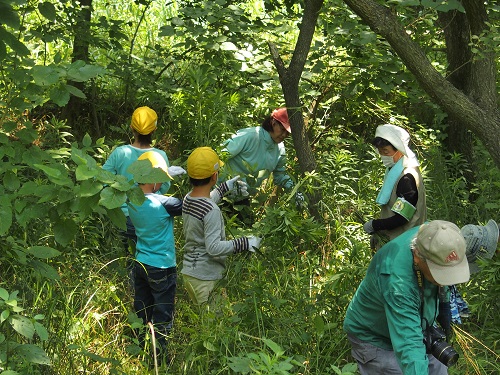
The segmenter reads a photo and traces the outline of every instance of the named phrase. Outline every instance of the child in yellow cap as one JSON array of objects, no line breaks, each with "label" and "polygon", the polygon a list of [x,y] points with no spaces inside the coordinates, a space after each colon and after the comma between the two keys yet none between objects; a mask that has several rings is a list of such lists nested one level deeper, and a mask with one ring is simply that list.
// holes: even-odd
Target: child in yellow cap
[{"label": "child in yellow cap", "polygon": [[212,293],[225,271],[227,257],[232,254],[249,251],[253,252],[259,248],[261,238],[253,236],[236,238],[228,241],[225,235],[224,219],[217,204],[224,195],[237,187],[244,195],[246,191],[246,184],[239,180],[239,175],[213,189],[217,182],[219,169],[223,164],[214,150],[208,147],[199,147],[190,154],[187,161],[187,171],[193,188],[183,199],[183,228],[185,239],[183,262],[181,271],[184,283],[192,301],[199,306],[213,300]]},{"label": "child in yellow cap", "polygon": [[[153,168],[158,168],[163,172],[152,176],[148,175],[134,175],[134,179],[144,193],[145,199],[141,206],[128,202],[128,211],[137,236],[137,241],[133,271],[134,295],[134,309],[145,325],[151,323],[155,328],[157,346],[156,351],[157,360],[164,361],[167,355],[167,336],[173,324],[175,294],[177,282],[175,242],[174,237],[174,217],[182,214],[182,201],[177,198],[158,194],[163,182],[173,178],[169,175],[167,165],[162,155],[156,151],[148,151],[139,156],[138,160],[148,160]],[[144,335],[140,334],[140,341],[144,341]]]}]

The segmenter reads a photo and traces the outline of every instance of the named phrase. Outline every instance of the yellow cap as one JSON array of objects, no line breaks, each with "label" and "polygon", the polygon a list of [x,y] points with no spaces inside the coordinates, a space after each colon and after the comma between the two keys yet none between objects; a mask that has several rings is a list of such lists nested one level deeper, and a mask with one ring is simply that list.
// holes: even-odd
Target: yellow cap
[{"label": "yellow cap", "polygon": [[221,161],[215,151],[209,147],[199,147],[192,151],[190,155],[187,160],[187,172],[190,177],[196,179],[204,179],[210,177],[222,167],[224,163]]},{"label": "yellow cap", "polygon": [[157,127],[157,115],[155,111],[147,106],[143,106],[136,109],[133,113],[131,123],[131,127],[141,135],[145,135],[149,134],[154,131]]}]

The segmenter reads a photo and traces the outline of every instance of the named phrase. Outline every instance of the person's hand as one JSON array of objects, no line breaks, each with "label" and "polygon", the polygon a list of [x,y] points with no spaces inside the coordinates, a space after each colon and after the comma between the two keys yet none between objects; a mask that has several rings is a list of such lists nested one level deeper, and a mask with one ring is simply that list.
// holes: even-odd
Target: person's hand
[{"label": "person's hand", "polygon": [[229,192],[229,196],[234,199],[234,198],[239,197],[246,197],[249,195],[248,190],[248,184],[240,179],[240,176],[238,176],[226,181],[226,182]]},{"label": "person's hand", "polygon": [[254,252],[259,249],[262,238],[254,236],[249,236],[248,238],[249,246],[249,250],[250,252]]},{"label": "person's hand", "polygon": [[179,176],[179,175],[186,174],[186,172],[182,167],[176,166],[171,166],[166,170],[168,170],[168,174],[172,177]]},{"label": "person's hand", "polygon": [[295,196],[295,203],[297,207],[298,208],[300,209],[304,207],[305,202],[305,198],[303,193],[299,192],[297,192]]},{"label": "person's hand", "polygon": [[368,221],[363,225],[363,229],[366,233],[370,234],[373,234],[375,231],[373,227],[373,219],[372,219]]}]

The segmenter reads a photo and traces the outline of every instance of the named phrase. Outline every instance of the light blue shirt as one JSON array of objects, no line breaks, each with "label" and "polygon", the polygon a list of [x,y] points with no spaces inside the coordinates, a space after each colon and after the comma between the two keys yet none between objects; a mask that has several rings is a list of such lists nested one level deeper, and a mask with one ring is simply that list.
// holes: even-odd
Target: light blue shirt
[{"label": "light blue shirt", "polygon": [[229,174],[233,176],[240,175],[242,179],[249,185],[249,193],[254,194],[256,190],[262,183],[272,173],[275,184],[282,187],[287,190],[290,190],[294,184],[291,178],[286,174],[286,157],[285,148],[283,143],[275,143],[268,132],[260,126],[237,130],[239,131],[224,143],[224,150],[230,154],[220,178],[221,182],[228,178]]},{"label": "light blue shirt", "polygon": [[[102,167],[105,170],[118,175],[123,175],[129,180],[133,179],[133,176],[127,170],[131,164],[137,160],[143,153],[150,151],[156,151],[164,158],[168,166],[170,166],[167,155],[164,151],[154,148],[141,149],[130,145],[123,145],[114,149]],[[160,193],[164,194],[170,189],[170,181],[163,183],[160,189]],[[121,208],[125,215],[129,217],[126,202]]]},{"label": "light blue shirt", "polygon": [[145,200],[141,206],[136,206],[129,202],[129,212],[130,218],[135,227],[135,231],[138,239],[136,247],[136,260],[147,265],[159,268],[168,268],[176,266],[176,258],[174,234],[174,216],[180,215],[182,211],[182,201],[176,198],[157,194],[145,194]]}]

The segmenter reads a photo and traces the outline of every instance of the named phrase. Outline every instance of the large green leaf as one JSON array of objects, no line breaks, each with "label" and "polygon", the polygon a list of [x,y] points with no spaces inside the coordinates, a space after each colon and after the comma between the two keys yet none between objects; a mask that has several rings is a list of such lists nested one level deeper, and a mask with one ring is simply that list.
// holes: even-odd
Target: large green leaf
[{"label": "large green leaf", "polygon": [[12,34],[7,31],[1,26],[0,27],[0,40],[11,48],[17,54],[21,56],[24,56],[29,55],[30,52],[28,48],[21,42]]},{"label": "large green leaf", "polygon": [[0,236],[7,234],[7,233],[10,228],[12,224],[12,208],[9,206],[0,205]]},{"label": "large green leaf", "polygon": [[113,224],[119,228],[123,230],[126,230],[126,218],[121,208],[117,208],[113,209],[107,210],[107,214]]},{"label": "large green leaf", "polygon": [[53,248],[45,246],[33,246],[26,249],[27,253],[32,255],[38,258],[45,259],[51,258],[60,255],[61,253],[57,250]]},{"label": "large green leaf", "polygon": [[11,5],[4,1],[0,1],[0,25],[4,24],[13,28],[16,29],[19,27],[19,18],[18,14],[11,6]]},{"label": "large green leaf", "polygon": [[33,259],[28,262],[28,266],[32,268],[33,268],[34,272],[45,278],[52,280],[60,280],[60,277],[56,269],[49,265],[49,264],[39,261],[35,259]]},{"label": "large green leaf", "polygon": [[72,63],[68,69],[67,74],[67,79],[77,82],[83,82],[88,80],[97,76],[105,73],[105,70],[101,67],[94,65],[87,64],[83,61],[79,60]]},{"label": "large green leaf", "polygon": [[20,181],[16,174],[11,170],[9,170],[4,173],[3,178],[3,184],[5,188],[11,191],[13,191],[17,190],[20,186]]},{"label": "large green leaf", "polygon": [[11,315],[10,319],[10,323],[14,330],[23,336],[29,339],[32,339],[35,332],[35,330],[33,324],[30,319],[27,318],[21,315],[15,314],[16,315]]},{"label": "large green leaf", "polygon": [[86,165],[79,165],[76,169],[75,175],[77,180],[79,181],[88,180],[95,177],[98,173],[98,170],[94,168],[90,168]]},{"label": "large green leaf", "polygon": [[77,224],[71,219],[63,219],[54,223],[54,230],[55,240],[59,243],[64,246],[68,245],[74,238],[78,229]]},{"label": "large green leaf", "polygon": [[108,209],[112,209],[121,207],[126,201],[126,196],[125,192],[122,192],[118,190],[108,186],[101,191],[99,204],[103,206]]},{"label": "large green leaf", "polygon": [[103,184],[98,181],[94,180],[84,180],[79,187],[79,196],[84,197],[90,197],[99,193],[103,188]]},{"label": "large green leaf", "polygon": [[158,168],[153,168],[152,163],[148,160],[137,160],[128,167],[127,171],[133,175],[135,181],[139,183],[161,183],[165,182],[170,181],[169,176],[162,169]]},{"label": "large green leaf", "polygon": [[33,363],[47,365],[51,365],[50,359],[47,355],[43,349],[38,346],[30,344],[24,344],[16,347],[15,351],[20,355],[26,359],[26,361]]},{"label": "large green leaf", "polygon": [[54,67],[50,66],[36,65],[31,69],[31,73],[34,81],[36,85],[41,86],[50,86],[55,84],[59,81],[60,77],[60,69],[55,69]]},{"label": "large green leaf", "polygon": [[52,3],[48,2],[43,2],[38,4],[38,9],[41,14],[46,18],[51,21],[54,21],[56,18],[56,11],[55,7]]},{"label": "large green leaf", "polygon": [[68,103],[70,98],[70,94],[66,88],[65,85],[59,85],[57,86],[52,88],[49,95],[51,100],[55,103],[61,107],[65,106]]}]

